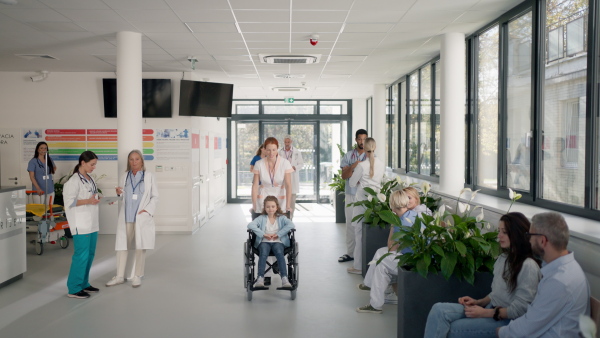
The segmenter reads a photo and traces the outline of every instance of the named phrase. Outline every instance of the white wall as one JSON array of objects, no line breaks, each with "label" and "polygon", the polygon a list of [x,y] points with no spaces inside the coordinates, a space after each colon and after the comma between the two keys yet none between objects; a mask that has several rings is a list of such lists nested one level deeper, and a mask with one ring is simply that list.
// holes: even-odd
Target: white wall
[{"label": "white wall", "polygon": [[354,143],[354,134],[357,129],[366,129],[366,98],[361,98],[359,99],[352,99],[352,129],[349,136],[353,141],[350,143]]},{"label": "white wall", "polygon": [[[38,128],[72,128],[117,129],[117,119],[104,118],[102,82],[102,78],[115,78],[115,73],[83,73],[77,72],[51,73],[46,80],[39,82],[32,82],[29,77],[32,73],[10,72],[0,72],[0,111],[1,129]],[[190,233],[198,228],[199,224],[194,224],[191,204],[192,176],[196,174],[192,172],[192,158],[188,161],[169,162],[151,161],[146,162],[148,170],[154,172],[157,165],[177,167],[175,171],[156,172],[159,184],[160,200],[156,216],[157,232]],[[182,78],[182,72],[172,73],[144,73],[143,78],[170,78],[172,82],[173,118],[161,119],[144,119],[143,128],[185,128],[207,133],[211,132],[226,139],[226,119],[195,117],[178,117],[179,82]],[[106,174],[106,178],[97,183],[107,196],[114,195],[114,187],[117,183],[117,161],[100,161],[95,172],[99,175]],[[101,233],[113,233],[115,228],[116,206],[102,206]],[[75,166],[76,162],[58,162],[55,180],[64,175]],[[20,158],[18,162],[21,166],[21,185],[31,186],[26,169],[26,163]],[[210,163],[213,168],[225,168],[224,158],[217,163]],[[220,179],[218,189],[226,190],[226,175],[224,180]],[[211,162],[206,154],[200,161]],[[189,79],[194,75],[186,73],[184,78]]]}]

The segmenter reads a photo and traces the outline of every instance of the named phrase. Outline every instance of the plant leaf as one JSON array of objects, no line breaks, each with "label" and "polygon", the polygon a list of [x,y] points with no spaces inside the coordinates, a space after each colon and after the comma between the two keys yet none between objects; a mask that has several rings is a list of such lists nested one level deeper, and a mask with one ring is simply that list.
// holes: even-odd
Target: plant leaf
[{"label": "plant leaf", "polygon": [[457,260],[457,256],[456,252],[448,252],[442,259],[441,264],[441,268],[442,274],[447,281],[454,272],[454,269],[456,265]]},{"label": "plant leaf", "polygon": [[466,248],[465,244],[459,241],[454,242],[456,250],[461,254],[459,255],[465,256],[467,252],[467,248]]}]

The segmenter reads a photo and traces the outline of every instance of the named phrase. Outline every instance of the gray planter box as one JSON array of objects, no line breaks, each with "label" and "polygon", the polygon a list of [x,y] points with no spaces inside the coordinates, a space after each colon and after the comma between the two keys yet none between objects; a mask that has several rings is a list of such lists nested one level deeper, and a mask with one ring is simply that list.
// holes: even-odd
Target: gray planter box
[{"label": "gray planter box", "polygon": [[385,229],[378,227],[371,227],[370,224],[362,223],[363,228],[362,239],[362,273],[363,277],[365,276],[368,268],[368,263],[372,260],[375,253],[379,248],[386,247],[389,234],[389,224]]},{"label": "gray planter box", "polygon": [[427,319],[430,310],[433,305],[438,302],[457,302],[459,297],[468,296],[478,299],[485,297],[491,290],[491,285],[493,277],[492,273],[476,273],[474,285],[469,284],[465,281],[459,281],[456,277],[452,276],[449,280],[445,280],[441,274],[431,275],[425,278],[415,272],[405,270],[400,268],[398,272],[397,287],[398,285],[398,305],[397,338],[406,338],[423,337]]},{"label": "gray planter box", "polygon": [[345,208],[345,193],[342,191],[335,191],[335,201],[336,223],[346,223]]}]

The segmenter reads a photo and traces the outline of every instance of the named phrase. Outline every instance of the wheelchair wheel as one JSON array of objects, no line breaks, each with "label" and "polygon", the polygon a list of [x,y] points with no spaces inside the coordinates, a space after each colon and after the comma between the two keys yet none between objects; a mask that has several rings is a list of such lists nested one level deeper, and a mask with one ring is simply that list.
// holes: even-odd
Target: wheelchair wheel
[{"label": "wheelchair wheel", "polygon": [[299,271],[298,256],[299,245],[297,241],[293,244],[295,245],[293,255],[293,261],[289,262],[288,267],[288,275],[290,279],[296,288],[298,287],[299,281]]},{"label": "wheelchair wheel", "polygon": [[244,288],[248,288],[249,287],[249,283],[251,283],[251,279],[250,258],[252,254],[251,248],[249,246],[249,242],[247,241],[245,242],[244,243],[244,272],[243,270],[244,276]]},{"label": "wheelchair wheel", "polygon": [[297,290],[292,290],[291,293],[291,300],[295,300],[296,298],[296,294]]},{"label": "wheelchair wheel", "polygon": [[250,287],[248,287],[247,292],[247,300],[250,301],[252,300],[252,291]]},{"label": "wheelchair wheel", "polygon": [[63,236],[59,238],[59,243],[62,249],[66,249],[69,245],[69,241],[67,237]]},{"label": "wheelchair wheel", "polygon": [[35,246],[36,254],[38,255],[42,255],[43,253],[43,243],[41,241],[37,241],[35,242]]}]

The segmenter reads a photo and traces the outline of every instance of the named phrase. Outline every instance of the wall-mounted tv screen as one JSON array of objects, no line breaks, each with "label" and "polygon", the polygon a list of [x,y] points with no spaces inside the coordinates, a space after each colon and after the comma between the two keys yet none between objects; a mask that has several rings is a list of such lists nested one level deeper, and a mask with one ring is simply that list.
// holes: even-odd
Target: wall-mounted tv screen
[{"label": "wall-mounted tv screen", "polygon": [[179,115],[184,116],[226,117],[231,117],[233,93],[233,84],[229,84],[181,80],[180,89],[180,94]]},{"label": "wall-mounted tv screen", "polygon": [[[172,117],[172,92],[170,79],[142,79],[142,118],[168,118]],[[103,79],[104,111],[106,117],[117,118],[117,83],[116,79]]]}]

